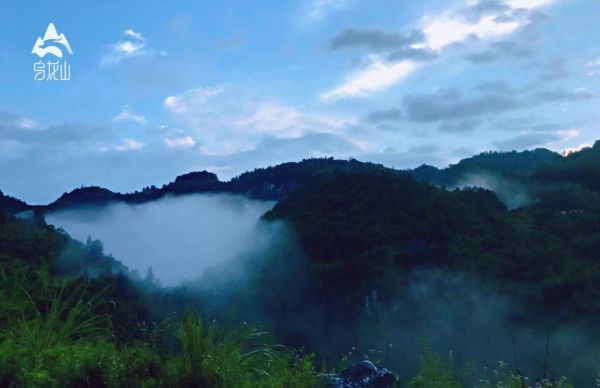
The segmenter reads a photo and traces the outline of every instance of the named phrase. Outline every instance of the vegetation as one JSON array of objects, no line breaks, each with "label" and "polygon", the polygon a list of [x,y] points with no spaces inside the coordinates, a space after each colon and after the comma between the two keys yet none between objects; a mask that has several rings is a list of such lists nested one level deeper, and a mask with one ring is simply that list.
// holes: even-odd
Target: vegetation
[{"label": "vegetation", "polygon": [[[126,270],[111,258],[103,255],[101,244],[95,240],[81,245],[50,226],[27,223],[0,213],[0,288],[0,386],[45,386],[52,387],[75,386],[158,386],[181,387],[206,386],[231,387],[310,387],[315,385],[317,375],[311,358],[280,345],[271,345],[266,333],[250,327],[238,327],[231,324],[220,330],[215,321],[205,322],[193,311],[179,321],[165,319],[159,325],[146,323],[142,318],[148,316],[144,292],[122,272],[113,273],[113,269]],[[96,262],[94,268],[104,267],[97,277],[91,277],[88,271],[81,271],[91,260]]]},{"label": "vegetation", "polygon": [[383,172],[379,174],[331,174],[295,190],[283,199],[266,215],[267,219],[285,219],[291,221],[310,260],[312,278],[318,281],[319,293],[338,316],[351,319],[361,312],[365,295],[376,289],[383,302],[395,294],[399,279],[412,269],[430,267],[466,270],[488,278],[504,288],[510,283],[535,285],[541,291],[528,296],[527,307],[548,309],[555,313],[583,317],[600,315],[600,265],[596,255],[600,242],[600,231],[597,213],[585,212],[561,213],[532,208],[508,211],[491,192],[479,189],[469,189],[450,192],[418,184],[408,177]]},{"label": "vegetation", "polygon": [[[0,386],[29,386],[310,387],[324,384],[324,365],[334,364],[341,355],[338,348],[316,354],[314,330],[329,335],[348,325],[358,330],[364,321],[378,319],[364,310],[391,307],[413,270],[435,267],[474,275],[491,289],[506,292],[522,307],[515,319],[541,321],[547,326],[584,319],[596,323],[600,315],[600,224],[599,189],[596,185],[597,146],[566,158],[541,150],[520,154],[484,154],[445,170],[423,167],[410,173],[417,179],[444,185],[466,171],[492,171],[525,184],[537,198],[533,206],[510,210],[490,191],[470,188],[450,191],[414,181],[407,173],[350,160],[317,159],[260,169],[223,183],[207,172],[184,175],[162,188],[151,187],[133,194],[118,194],[96,187],[79,189],[60,198],[51,208],[113,201],[142,202],[173,193],[220,191],[245,194],[280,201],[263,219],[288,221],[307,259],[306,269],[290,249],[282,246],[275,255],[245,264],[252,269],[245,280],[253,292],[251,304],[245,289],[228,283],[229,294],[220,293],[219,305],[210,302],[212,294],[185,286],[166,290],[157,285],[151,273],[143,280],[103,251],[102,243],[89,239],[84,243],[73,240],[64,232],[45,224],[42,212],[10,197],[1,196],[0,206],[11,212],[33,210],[29,221],[20,220],[0,210]],[[495,369],[483,371],[462,366],[452,354],[443,357],[425,348],[420,357],[418,370],[410,376],[399,370],[401,387],[571,387],[566,378],[544,376],[530,379],[501,362]],[[238,320],[226,316],[236,302],[241,302]],[[243,322],[247,318],[268,328],[271,334]],[[514,165],[531,165],[515,174]],[[306,348],[306,353],[278,344]],[[377,365],[386,366],[387,355]],[[348,366],[348,358],[336,371]],[[249,314],[247,308],[261,313]]]},{"label": "vegetation", "polygon": [[580,151],[572,153],[554,163],[548,164],[541,167],[535,174],[535,177],[545,182],[568,182],[581,185],[586,188],[596,191],[600,191],[600,141],[598,141],[591,147],[585,148]]}]

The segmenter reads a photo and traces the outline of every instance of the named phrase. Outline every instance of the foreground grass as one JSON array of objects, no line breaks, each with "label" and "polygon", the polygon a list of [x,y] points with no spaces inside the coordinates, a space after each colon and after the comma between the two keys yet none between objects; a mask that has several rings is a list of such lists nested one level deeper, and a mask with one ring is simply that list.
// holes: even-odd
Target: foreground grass
[{"label": "foreground grass", "polygon": [[[261,345],[255,349],[252,343],[256,334],[250,331],[244,334],[229,334],[227,338],[216,338],[211,329],[205,331],[201,319],[194,317],[181,324],[181,340],[190,342],[181,342],[181,351],[174,355],[164,356],[147,343],[139,342],[121,347],[106,338],[80,339],[63,343],[47,343],[42,347],[37,347],[27,339],[18,335],[8,335],[0,345],[0,386],[37,386],[60,387],[74,386],[187,387],[313,387],[317,378],[309,359],[300,357],[285,349],[276,350],[267,345]],[[31,323],[35,331],[39,333],[39,323]]]},{"label": "foreground grass", "polygon": [[[306,356],[270,341],[266,332],[243,326],[226,325],[221,329],[214,321],[206,322],[197,314],[189,314],[183,319],[155,330],[143,340],[133,340],[123,343],[116,340],[110,317],[95,313],[94,304],[103,302],[98,294],[97,300],[86,298],[86,289],[64,283],[58,287],[52,287],[42,272],[35,275],[36,282],[26,281],[36,286],[27,291],[15,273],[10,274],[11,280],[0,283],[0,386],[13,387],[248,387],[297,388],[323,386],[324,382],[312,356]],[[421,367],[413,378],[399,386],[414,388],[462,388],[470,371],[455,364],[452,355],[441,357],[425,347],[421,357]],[[501,364],[478,381],[476,388],[519,388],[528,387],[551,388],[568,388],[572,387],[564,377],[557,381],[543,380],[535,381],[511,372],[505,364]]]},{"label": "foreground grass", "polygon": [[60,291],[53,300],[46,314],[38,313],[34,317],[15,320],[14,326],[2,333],[0,344],[0,386],[45,387],[89,386],[100,387],[257,387],[311,387],[316,385],[317,377],[310,359],[299,355],[283,346],[271,345],[265,342],[266,333],[249,328],[219,331],[215,322],[207,324],[197,315],[191,314],[175,326],[174,334],[177,341],[177,350],[171,354],[163,352],[149,342],[138,342],[118,347],[110,334],[110,328],[105,320],[93,315],[90,310],[90,304],[83,303],[80,299],[64,298]]}]

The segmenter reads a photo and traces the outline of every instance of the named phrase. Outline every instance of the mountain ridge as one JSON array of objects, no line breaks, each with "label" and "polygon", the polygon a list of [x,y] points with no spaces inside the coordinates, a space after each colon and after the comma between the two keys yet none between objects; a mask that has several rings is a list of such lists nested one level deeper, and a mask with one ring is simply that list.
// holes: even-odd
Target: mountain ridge
[{"label": "mountain ridge", "polygon": [[[112,202],[143,203],[159,199],[168,195],[180,195],[198,193],[224,193],[245,195],[250,198],[265,200],[278,200],[300,185],[319,175],[335,172],[389,172],[411,176],[416,181],[449,188],[469,186],[471,182],[460,179],[468,176],[481,175],[500,177],[530,188],[542,197],[538,192],[557,184],[566,183],[577,186],[577,190],[600,192],[600,187],[585,177],[575,174],[578,178],[572,179],[565,175],[565,171],[581,168],[588,175],[594,176],[595,167],[600,167],[600,158],[594,156],[600,153],[600,140],[592,147],[564,156],[541,147],[533,150],[503,152],[489,151],[463,159],[442,169],[425,164],[413,169],[399,170],[387,167],[376,163],[359,161],[355,159],[314,158],[293,162],[289,162],[245,172],[227,181],[221,181],[216,174],[205,170],[189,172],[178,176],[173,181],[158,187],[153,185],[128,193],[121,193],[97,186],[80,187],[64,193],[54,201],[45,205],[30,205],[16,198],[0,195],[0,209],[13,214],[28,210],[37,209],[53,211],[77,206],[104,205]],[[571,207],[577,207],[580,201],[567,201],[576,203]],[[491,187],[483,187],[494,191]],[[587,167],[580,166],[587,163]]]}]

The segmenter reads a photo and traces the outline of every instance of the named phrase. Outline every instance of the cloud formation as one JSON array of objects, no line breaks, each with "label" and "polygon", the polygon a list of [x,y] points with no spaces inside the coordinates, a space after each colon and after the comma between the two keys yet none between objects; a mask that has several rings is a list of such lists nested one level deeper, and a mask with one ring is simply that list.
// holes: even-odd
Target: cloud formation
[{"label": "cloud formation", "polygon": [[378,123],[388,121],[398,121],[403,119],[404,115],[401,109],[397,108],[388,108],[390,109],[379,110],[372,112],[368,115],[367,120],[372,123]]},{"label": "cloud formation", "polygon": [[343,9],[349,5],[352,0],[312,0],[309,10],[308,14],[311,19],[316,20],[320,20],[326,17],[331,11]]},{"label": "cloud formation", "polygon": [[165,145],[169,148],[188,148],[193,147],[196,143],[192,138],[191,136],[187,135],[188,136],[179,137],[165,138],[164,141]]},{"label": "cloud formation", "polygon": [[516,0],[503,3],[494,0],[488,1],[483,0],[473,2],[467,7],[448,9],[436,15],[426,15],[422,20],[420,29],[404,35],[399,33],[380,29],[360,29],[356,28],[346,29],[329,41],[329,46],[334,49],[361,46],[371,49],[366,65],[361,69],[351,74],[339,85],[322,93],[320,99],[327,102],[350,97],[362,97],[387,88],[412,74],[423,65],[423,61],[441,57],[447,47],[460,44],[465,45],[491,41],[491,46],[487,51],[471,54],[466,58],[473,62],[484,62],[494,60],[500,55],[525,56],[528,51],[502,39],[529,25],[535,16],[531,12],[537,8],[549,4],[550,0]]},{"label": "cloud formation", "polygon": [[138,150],[144,147],[144,144],[138,141],[131,139],[124,139],[123,141],[117,144],[105,146],[101,146],[100,149],[103,152],[114,151],[121,152]]},{"label": "cloud formation", "polygon": [[190,89],[178,95],[169,96],[163,100],[164,107],[170,112],[173,118],[194,133],[199,145],[199,150],[205,155],[224,155],[252,149],[257,146],[263,137],[286,138],[299,138],[311,132],[330,133],[340,133],[349,120],[333,116],[310,112],[283,103],[275,99],[258,100],[251,97],[243,97],[223,86],[210,86]]},{"label": "cloud formation", "polygon": [[350,75],[346,81],[339,86],[320,95],[321,101],[327,102],[348,97],[357,97],[364,96],[376,91],[389,87],[410,74],[417,69],[418,65],[414,61],[405,60],[395,63],[391,63],[387,62],[379,56],[372,54],[369,59],[369,66]]},{"label": "cloud formation", "polygon": [[417,43],[422,42],[425,38],[422,32],[418,31],[413,31],[405,35],[395,32],[386,31],[380,28],[367,28],[363,29],[357,28],[349,28],[344,30],[330,40],[329,47],[333,50],[345,48],[354,48],[358,47],[370,49],[374,51],[380,51],[384,50],[397,49]]},{"label": "cloud formation", "polygon": [[493,113],[497,113],[517,108],[520,106],[519,101],[515,100],[513,96],[502,93],[486,93],[470,97],[464,97],[460,91],[456,89],[445,89],[432,94],[412,95],[405,98],[403,103],[407,118],[416,121],[438,121],[446,119],[467,118],[481,116]]},{"label": "cloud formation", "polygon": [[146,119],[145,116],[136,114],[132,112],[128,105],[124,105],[121,111],[118,115],[113,118],[113,121],[130,121],[140,123],[146,123]]},{"label": "cloud formation", "polygon": [[[457,88],[450,88],[440,89],[432,93],[412,94],[407,95],[403,98],[401,107],[395,107],[384,110],[376,110],[367,116],[367,121],[374,123],[389,121],[407,121],[419,123],[438,123],[440,131],[450,133],[471,132],[481,125],[483,117],[499,119],[502,115],[550,103],[568,104],[592,99],[596,96],[583,88],[578,88],[572,91],[557,87],[547,89],[544,83],[531,84],[523,87],[515,87],[503,82],[482,82],[466,93]],[[528,119],[526,122],[512,122],[506,127],[511,127],[516,130],[523,129],[524,124],[529,129],[534,129]]]},{"label": "cloud formation", "polygon": [[509,151],[516,150],[523,150],[528,148],[546,146],[552,143],[569,140],[576,138],[581,134],[576,128],[552,132],[526,132],[505,140],[494,143],[499,150]]},{"label": "cloud formation", "polygon": [[125,39],[109,44],[107,50],[101,58],[100,61],[100,65],[114,65],[119,63],[125,59],[136,57],[159,55],[163,55],[167,54],[164,50],[158,51],[148,45],[145,37],[139,32],[137,32],[132,29],[128,29],[123,32]]}]

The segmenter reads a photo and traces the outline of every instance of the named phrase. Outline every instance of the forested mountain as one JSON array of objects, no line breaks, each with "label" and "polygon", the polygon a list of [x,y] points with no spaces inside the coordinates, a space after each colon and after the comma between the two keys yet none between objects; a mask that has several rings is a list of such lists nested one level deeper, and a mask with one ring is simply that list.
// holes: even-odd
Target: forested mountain
[{"label": "forested mountain", "polygon": [[442,267],[474,271],[505,286],[509,283],[536,285],[536,296],[528,305],[576,316],[600,317],[600,263],[596,254],[600,248],[600,214],[587,212],[559,213],[534,209],[510,211],[489,191],[478,189],[447,191],[416,183],[409,177],[386,172],[376,173],[336,173],[325,176],[293,191],[264,216],[268,219],[283,219],[291,221],[311,261],[314,278],[319,280],[320,292],[340,316],[360,309],[365,295],[374,290],[383,298],[393,294],[397,277],[419,267]]},{"label": "forested mountain", "polygon": [[[465,159],[444,169],[426,165],[410,170],[393,170],[378,164],[361,162],[356,160],[336,160],[332,158],[307,159],[299,162],[292,162],[246,172],[228,181],[220,181],[215,174],[205,171],[193,172],[179,176],[174,181],[160,187],[150,186],[131,193],[118,193],[96,186],[82,187],[64,194],[55,201],[41,208],[51,210],[87,205],[99,205],[119,201],[127,203],[142,203],[155,200],[168,195],[178,195],[194,193],[228,193],[241,194],[255,199],[278,200],[296,187],[304,184],[316,176],[333,172],[375,172],[386,171],[398,174],[406,174],[418,181],[449,188],[472,186],[482,186],[495,192],[503,199],[515,193],[500,190],[499,186],[508,186],[528,192],[533,201],[521,201],[518,206],[535,202],[559,211],[591,206],[596,197],[590,192],[600,192],[600,187],[595,182],[600,181],[597,173],[600,147],[598,143],[592,148],[583,150],[564,157],[545,149],[517,152],[487,152]],[[0,196],[0,208],[13,214],[32,208],[30,206],[12,197]],[[564,206],[559,209],[561,200]]]},{"label": "forested mountain", "polygon": [[30,209],[30,206],[25,202],[10,196],[4,195],[0,190],[0,209],[6,212],[13,214],[24,211]]},{"label": "forested mountain", "polygon": [[[185,289],[163,290],[156,286],[150,272],[146,279],[139,279],[118,261],[104,254],[101,241],[88,240],[85,244],[71,239],[65,232],[44,224],[23,221],[0,211],[0,355],[0,386],[45,387],[79,386],[84,387],[146,386],[177,387],[210,386],[245,387],[255,386],[310,387],[315,385],[317,377],[308,358],[277,345],[269,345],[265,333],[249,327],[232,327],[222,330],[213,322],[204,323],[197,313],[202,296]],[[162,308],[168,309],[168,313],[158,314]]]},{"label": "forested mountain", "polygon": [[539,170],[535,172],[535,178],[543,182],[567,182],[581,185],[586,188],[596,191],[600,191],[600,141],[597,141],[592,147],[583,149],[577,152],[574,152],[549,164],[541,166]]},{"label": "forested mountain", "polygon": [[99,187],[84,187],[64,194],[56,201],[46,207],[52,210],[78,205],[95,204],[103,204],[113,201],[122,201],[130,203],[140,203],[154,200],[167,195],[175,195],[213,192],[242,194],[252,198],[270,200],[277,200],[297,186],[301,185],[317,175],[335,171],[370,171],[385,170],[383,166],[370,163],[365,163],[354,160],[335,160],[331,158],[309,159],[298,162],[285,163],[271,167],[257,169],[251,172],[244,173],[226,182],[219,181],[216,175],[207,171],[193,172],[179,176],[173,181],[158,188],[154,186],[144,188],[143,190],[125,194],[115,193]]},{"label": "forested mountain", "polygon": [[[31,210],[30,206],[11,197],[0,197],[0,291],[0,385],[39,386],[134,386],[253,386],[292,387],[314,386],[332,377],[326,373],[341,359],[346,367],[352,358],[343,353],[349,348],[371,349],[390,335],[390,327],[408,329],[410,323],[428,324],[427,306],[432,300],[406,297],[439,286],[436,279],[460,276],[475,279],[484,294],[504,295],[514,306],[503,320],[528,332],[540,328],[558,336],[566,325],[596,325],[600,319],[600,212],[596,179],[599,145],[564,158],[544,149],[518,153],[484,153],[442,170],[425,166],[406,172],[354,160],[312,159],[255,170],[223,183],[210,172],[195,172],[179,176],[170,184],[124,195],[98,187],[81,188],[65,194],[48,206],[35,208],[28,222],[8,214]],[[43,212],[116,202],[142,203],[170,195],[219,192],[278,201],[261,219],[260,226],[272,229],[282,221],[290,230],[289,239],[281,239],[266,253],[243,260],[244,278],[219,279],[219,267],[198,282],[168,289],[159,286],[151,270],[144,278],[134,274],[113,257],[105,255],[101,241],[76,242],[61,230],[45,224]],[[411,387],[457,387],[469,380],[456,367],[453,361],[424,350],[420,366],[409,370],[406,354],[414,351],[405,342],[406,352],[379,352],[378,366],[391,365]],[[511,209],[493,191],[477,188],[446,189],[461,177],[472,173],[498,175],[526,186],[535,198],[529,205]],[[525,380],[518,368],[501,367],[491,378],[474,371],[480,387],[520,386]],[[578,351],[585,356],[585,370],[568,376],[577,381],[591,381],[590,363],[597,345],[592,339]],[[546,379],[546,387],[568,387],[567,381],[546,373],[546,366],[538,376]],[[267,339],[263,331],[248,328],[247,322],[261,324],[276,337]],[[424,272],[429,280],[414,287],[414,278]],[[304,351],[273,345],[279,341]],[[584,370],[575,363],[568,372]]]},{"label": "forested mountain", "polygon": [[443,169],[438,169],[432,166],[424,165],[412,170],[407,170],[408,174],[412,176],[419,181],[423,181],[442,186],[451,186],[455,185],[468,174],[492,174],[509,178],[520,179],[526,178],[538,170],[541,166],[553,163],[561,159],[561,155],[545,149],[534,149],[536,150],[517,152],[518,151],[506,152],[486,152],[462,160],[456,164]]}]

